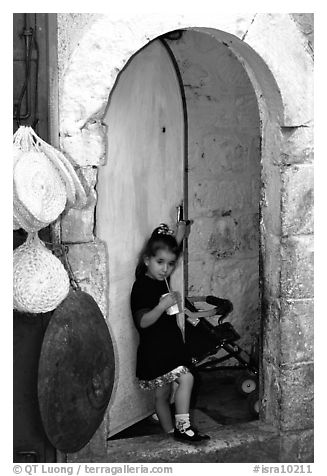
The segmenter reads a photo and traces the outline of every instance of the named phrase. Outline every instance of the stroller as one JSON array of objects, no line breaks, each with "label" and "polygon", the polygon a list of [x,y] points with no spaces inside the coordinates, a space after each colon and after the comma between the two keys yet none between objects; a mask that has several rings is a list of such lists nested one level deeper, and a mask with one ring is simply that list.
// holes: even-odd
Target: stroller
[{"label": "stroller", "polygon": [[[253,348],[250,354],[237,345],[236,342],[240,337],[230,322],[223,322],[233,309],[233,305],[229,300],[218,298],[214,296],[194,296],[185,298],[185,342],[192,357],[192,361],[196,369],[208,371],[216,370],[220,370],[219,364],[234,357],[238,362],[238,367],[243,368],[244,372],[236,379],[236,389],[243,395],[248,398],[249,410],[254,417],[259,415],[258,370],[258,362],[257,349]],[[204,302],[215,307],[204,310],[199,310],[194,304]],[[218,316],[218,322],[215,326],[207,319],[215,316]],[[217,355],[220,350],[224,350],[227,354],[219,358]]]}]

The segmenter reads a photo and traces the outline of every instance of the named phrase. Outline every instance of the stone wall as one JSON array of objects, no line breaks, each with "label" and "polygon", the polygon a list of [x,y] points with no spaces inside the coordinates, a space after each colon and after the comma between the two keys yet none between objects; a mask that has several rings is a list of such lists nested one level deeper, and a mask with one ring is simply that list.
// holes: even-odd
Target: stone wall
[{"label": "stone wall", "polygon": [[[281,250],[282,261],[281,276],[281,327],[280,331],[281,335],[280,360],[282,401],[281,410],[281,427],[285,430],[297,430],[301,428],[311,428],[313,419],[313,399],[314,395],[313,382],[313,298],[314,294],[313,243],[313,141],[307,139],[312,133],[312,123],[304,127],[284,128],[283,133],[284,142],[281,159],[282,201]],[[302,140],[302,147],[295,147],[294,141],[297,136]]]},{"label": "stone wall", "polygon": [[[66,151],[74,164],[88,197],[86,206],[82,210],[76,209],[70,209],[61,215],[61,230],[63,242],[69,244],[69,259],[76,278],[83,290],[90,293],[96,300],[103,314],[107,316],[106,290],[108,285],[107,278],[107,256],[105,247],[95,236],[94,232],[95,226],[95,209],[97,198],[96,187],[99,159],[94,152],[88,155],[87,160],[83,160],[83,155],[79,153],[75,159]],[[95,14],[66,13],[57,15],[58,29],[58,64],[59,96],[60,102],[64,90],[63,86],[67,69],[72,61],[72,57],[84,34],[101,15]],[[69,131],[64,135],[60,130],[61,145],[64,139],[69,142]],[[59,113],[61,121],[65,120],[65,115],[60,107]]]},{"label": "stone wall", "polygon": [[[180,40],[168,42],[178,64],[185,92],[188,129],[187,198],[189,218],[194,221],[188,243],[188,291],[190,295],[214,295],[230,299],[235,309],[229,318],[241,336],[240,345],[249,351],[259,335],[259,211],[260,185],[260,127],[257,100],[251,83],[242,65],[224,44],[219,44],[211,37],[200,32],[186,31]],[[232,358],[228,363],[235,363]]]}]

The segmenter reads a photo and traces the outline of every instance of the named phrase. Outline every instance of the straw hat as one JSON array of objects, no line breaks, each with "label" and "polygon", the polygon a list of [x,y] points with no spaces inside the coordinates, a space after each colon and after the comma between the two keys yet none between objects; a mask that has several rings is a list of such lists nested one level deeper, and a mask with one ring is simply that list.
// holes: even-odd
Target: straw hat
[{"label": "straw hat", "polygon": [[34,232],[39,230],[47,226],[49,224],[40,221],[35,218],[28,210],[20,200],[18,199],[15,184],[14,182],[13,187],[13,212],[14,224],[16,220],[16,222],[21,226],[18,226],[28,232]]},{"label": "straw hat", "polygon": [[67,197],[67,203],[69,207],[78,208],[83,208],[87,202],[87,197],[83,186],[73,166],[63,153],[40,138],[30,126],[25,133],[33,137],[36,142],[35,147],[39,150],[45,153],[45,154],[56,168],[62,179],[66,185]]},{"label": "straw hat", "polygon": [[13,274],[13,299],[14,309],[24,312],[33,313],[44,313],[55,309],[65,298],[69,291],[69,277],[63,265],[45,246],[36,233],[29,233],[25,243],[14,250],[13,259],[14,259]]},{"label": "straw hat", "polygon": [[65,207],[67,198],[65,185],[50,161],[43,152],[31,151],[22,153],[18,159],[14,168],[14,200],[16,211],[25,218],[25,221],[30,222],[31,226],[27,228],[22,227],[27,231],[34,231],[45,227],[50,223],[57,219]]},{"label": "straw hat", "polygon": [[73,208],[81,209],[85,206],[87,202],[87,198],[86,193],[82,184],[75,170],[70,162],[60,151],[56,150],[57,156],[58,158],[66,168],[68,172],[71,176],[74,183],[75,189],[75,201],[73,205]]},{"label": "straw hat", "polygon": [[58,151],[53,147],[43,141],[39,139],[40,143],[39,144],[39,150],[44,153],[58,173],[66,187],[67,205],[70,206],[74,206],[76,199],[76,189],[73,178],[63,163],[58,158],[59,151]]}]

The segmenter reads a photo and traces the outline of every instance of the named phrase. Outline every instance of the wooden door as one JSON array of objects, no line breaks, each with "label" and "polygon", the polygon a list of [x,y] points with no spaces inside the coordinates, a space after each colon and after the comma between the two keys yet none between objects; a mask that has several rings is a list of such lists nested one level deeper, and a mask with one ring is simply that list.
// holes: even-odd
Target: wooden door
[{"label": "wooden door", "polygon": [[[164,45],[158,39],[148,45],[132,58],[120,75],[111,96],[105,118],[107,126],[107,164],[100,169],[97,189],[98,201],[96,212],[96,235],[107,244],[109,261],[108,312],[108,321],[115,347],[116,363],[115,388],[108,408],[107,419],[109,435],[113,435],[153,412],[153,395],[138,388],[135,371],[138,334],[133,324],[130,308],[130,294],[139,252],[154,228],[163,222],[173,226],[176,220],[176,207],[183,201],[184,175],[184,114],[180,86],[174,65]],[[172,287],[183,292],[183,265],[181,261],[172,279]]]}]

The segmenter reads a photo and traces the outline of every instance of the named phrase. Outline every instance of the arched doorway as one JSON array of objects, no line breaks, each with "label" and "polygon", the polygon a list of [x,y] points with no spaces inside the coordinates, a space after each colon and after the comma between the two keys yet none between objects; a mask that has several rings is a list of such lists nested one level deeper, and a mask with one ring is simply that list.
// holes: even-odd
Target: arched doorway
[{"label": "arched doorway", "polygon": [[[147,19],[130,24],[128,19],[116,25],[109,17],[99,19],[91,25],[79,44],[64,77],[61,114],[63,118],[61,126],[62,144],[65,151],[81,166],[91,164],[97,167],[103,163],[104,144],[101,120],[108,96],[119,72],[130,57],[150,40],[176,29],[189,29],[189,25],[200,24],[211,25],[213,28],[191,28],[197,31],[205,33],[228,48],[235,56],[248,74],[256,95],[260,116],[261,138],[261,168],[260,213],[260,276],[263,299],[263,318],[262,391],[262,419],[277,426],[281,425],[281,411],[284,425],[294,428],[287,403],[281,403],[281,385],[288,395],[291,389],[286,377],[293,370],[280,368],[280,344],[283,331],[280,317],[288,310],[280,307],[280,294],[286,299],[301,294],[287,287],[288,272],[292,264],[289,260],[281,260],[282,247],[281,240],[282,230],[281,211],[281,164],[283,160],[283,152],[287,154],[291,147],[298,161],[307,160],[301,158],[303,147],[302,141],[307,131],[298,127],[310,120],[310,104],[307,100],[309,93],[299,95],[299,87],[293,87],[290,77],[299,77],[297,86],[307,78],[310,84],[310,58],[306,54],[299,33],[288,14],[256,14],[255,21],[249,22],[249,28],[239,33],[222,18],[214,19],[202,11],[195,19],[187,11],[184,16],[171,19],[161,18],[149,23]],[[100,69],[95,68],[95,77],[89,82],[89,69],[98,61],[102,65]],[[286,30],[293,43],[286,49],[283,34]],[[298,395],[300,399],[296,404],[299,409],[307,402]],[[311,297],[309,288],[304,297]],[[90,101],[84,101],[90,91]],[[75,88],[77,82],[81,88]],[[92,56],[86,53],[92,51]]]},{"label": "arched doorway", "polygon": [[[138,338],[133,327],[129,306],[129,296],[138,254],[144,241],[154,227],[165,220],[173,225],[175,207],[183,200],[193,224],[189,242],[186,270],[188,281],[185,293],[189,295],[213,295],[230,299],[235,307],[230,319],[241,336],[241,346],[249,352],[258,341],[260,329],[259,248],[259,212],[261,165],[261,129],[258,103],[254,88],[242,64],[228,47],[203,31],[189,29],[178,34],[176,40],[165,34],[162,41],[154,40],[133,56],[121,72],[111,92],[104,120],[107,126],[107,140],[108,160],[106,165],[100,168],[97,188],[98,200],[96,211],[96,236],[107,244],[109,263],[109,316],[116,348],[116,391],[109,405],[108,424],[109,437],[153,412],[152,398],[138,390],[134,374]],[[184,163],[184,133],[182,93],[184,97],[187,120],[188,153]],[[174,59],[173,65],[166,48]],[[181,280],[177,285],[183,289]]]}]

